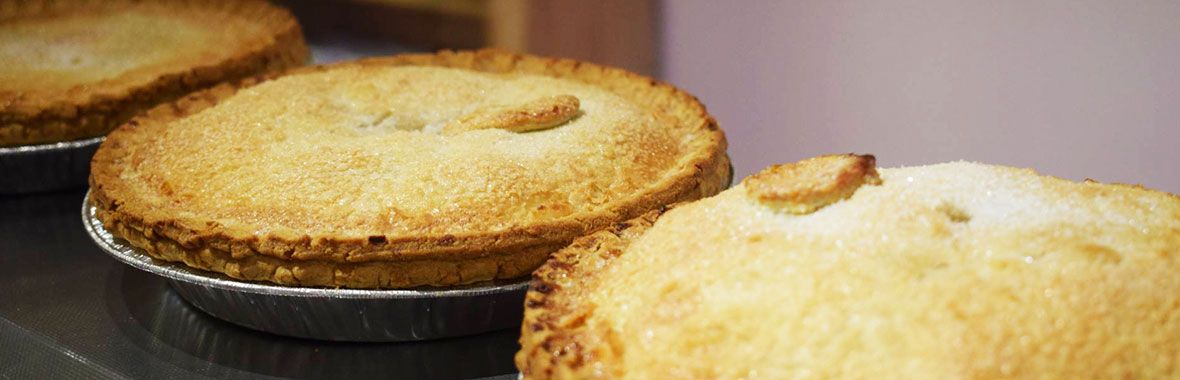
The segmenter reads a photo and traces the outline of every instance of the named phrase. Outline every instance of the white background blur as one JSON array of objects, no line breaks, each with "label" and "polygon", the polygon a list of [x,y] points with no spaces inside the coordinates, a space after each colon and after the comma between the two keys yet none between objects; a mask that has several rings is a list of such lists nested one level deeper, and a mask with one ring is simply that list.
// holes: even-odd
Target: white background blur
[{"label": "white background blur", "polygon": [[1180,1],[1015,1],[904,0],[900,1],[741,1],[675,0],[663,2],[663,78],[701,98],[728,135],[738,179],[772,163],[792,161],[819,154],[843,152],[874,153],[880,166],[914,165],[961,159],[1035,168],[1044,173],[1073,179],[1092,178],[1105,182],[1138,183],[1180,194],[1180,148]]}]

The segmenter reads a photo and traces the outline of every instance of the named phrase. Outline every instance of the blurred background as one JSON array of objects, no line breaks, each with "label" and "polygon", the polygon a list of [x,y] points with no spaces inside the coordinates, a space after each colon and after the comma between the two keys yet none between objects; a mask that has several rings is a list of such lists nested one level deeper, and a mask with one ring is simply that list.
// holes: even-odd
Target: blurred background
[{"label": "blurred background", "polygon": [[279,0],[299,17],[318,62],[327,62],[360,56],[453,48],[497,47],[536,54],[574,58],[622,67],[665,80],[698,96],[727,132],[738,178],[771,164],[836,152],[874,153],[882,166],[916,165],[961,159],[1025,167],[1065,178],[1136,183],[1180,194],[1180,147],[1180,1],[1014,0],[984,1],[926,0],[863,1],[553,0]]}]

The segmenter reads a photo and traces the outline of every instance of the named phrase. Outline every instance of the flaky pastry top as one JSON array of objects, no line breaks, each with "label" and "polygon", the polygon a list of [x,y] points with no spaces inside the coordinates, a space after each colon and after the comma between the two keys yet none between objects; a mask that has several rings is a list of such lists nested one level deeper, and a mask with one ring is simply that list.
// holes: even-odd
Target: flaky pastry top
[{"label": "flaky pastry top", "polygon": [[726,164],[723,137],[698,102],[671,87],[626,72],[570,61],[544,59],[487,51],[377,59],[302,70],[238,90],[216,89],[193,98],[217,98],[207,107],[179,117],[164,109],[114,131],[96,155],[92,180],[98,202],[108,204],[124,216],[178,240],[237,240],[251,250],[273,256],[354,261],[465,252],[476,254],[506,247],[553,243],[673,201],[716,193],[724,184],[717,166]]},{"label": "flaky pastry top", "polygon": [[[670,210],[640,232],[602,232],[575,242],[538,271],[529,298],[518,363],[528,378],[1108,378],[1170,378],[1180,374],[1180,242],[1180,197],[1135,186],[1073,182],[1018,169],[959,162],[937,165],[879,170],[879,183],[845,182],[852,193],[807,213],[796,213],[760,198],[749,188],[752,178],[716,196]],[[828,156],[804,172],[827,174],[777,177],[779,195],[801,188],[840,191],[834,183],[856,166],[840,164],[855,156]]]}]

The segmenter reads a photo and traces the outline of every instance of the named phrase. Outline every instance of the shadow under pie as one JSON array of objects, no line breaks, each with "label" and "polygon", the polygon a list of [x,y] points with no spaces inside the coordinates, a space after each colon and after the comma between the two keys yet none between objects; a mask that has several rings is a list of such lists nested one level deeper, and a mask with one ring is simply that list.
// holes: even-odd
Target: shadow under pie
[{"label": "shadow under pie", "polygon": [[128,336],[148,336],[134,341],[147,351],[166,360],[174,349],[215,365],[265,375],[295,378],[385,378],[395,373],[397,377],[431,379],[473,378],[515,373],[512,357],[518,347],[518,330],[506,330],[459,338],[400,343],[356,343],[320,341],[285,337],[247,329],[209,316],[184,301],[162,278],[137,270],[121,267],[111,277],[108,308],[115,320],[132,321],[118,325]]}]

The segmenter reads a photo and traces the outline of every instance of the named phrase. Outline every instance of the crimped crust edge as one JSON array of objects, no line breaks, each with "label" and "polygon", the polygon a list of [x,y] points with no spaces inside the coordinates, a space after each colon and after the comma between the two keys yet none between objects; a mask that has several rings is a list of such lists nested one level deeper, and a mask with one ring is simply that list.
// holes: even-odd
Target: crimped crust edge
[{"label": "crimped crust edge", "polygon": [[669,208],[661,208],[578,239],[569,246],[554,253],[541,267],[534,271],[525,300],[525,308],[520,341],[521,348],[515,356],[515,362],[524,378],[606,378],[618,376],[608,368],[597,367],[589,364],[605,362],[622,354],[621,347],[613,347],[608,336],[604,345],[600,334],[585,323],[588,315],[593,312],[577,302],[577,298],[585,289],[592,288],[597,276],[611,261],[625,252],[629,246],[649,229]]}]

